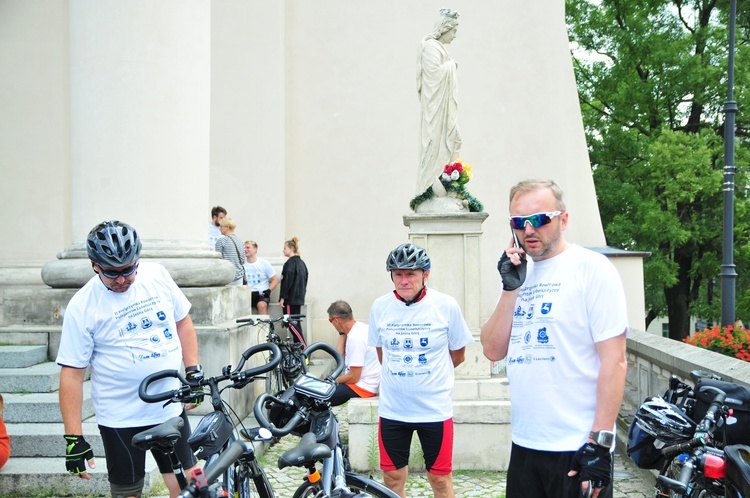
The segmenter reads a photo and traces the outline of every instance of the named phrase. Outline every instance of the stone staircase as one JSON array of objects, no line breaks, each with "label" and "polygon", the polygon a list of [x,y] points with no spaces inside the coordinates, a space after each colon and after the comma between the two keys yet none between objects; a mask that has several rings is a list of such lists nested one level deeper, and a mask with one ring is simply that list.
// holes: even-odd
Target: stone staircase
[{"label": "stone staircase", "polygon": [[[39,333],[23,333],[22,327],[12,333],[0,335],[0,389],[5,401],[4,419],[11,439],[11,458],[0,471],[0,496],[110,496],[106,474],[106,462],[90,395],[89,381],[84,382],[84,399],[82,407],[84,422],[84,434],[96,457],[96,468],[90,471],[91,480],[87,481],[68,475],[65,470],[64,455],[63,427],[58,400],[60,367],[50,360],[49,344],[23,344],[27,342],[40,342],[41,338],[50,335]],[[155,463],[149,455],[144,491],[150,491],[161,478]],[[11,340],[22,344],[7,343]]]}]

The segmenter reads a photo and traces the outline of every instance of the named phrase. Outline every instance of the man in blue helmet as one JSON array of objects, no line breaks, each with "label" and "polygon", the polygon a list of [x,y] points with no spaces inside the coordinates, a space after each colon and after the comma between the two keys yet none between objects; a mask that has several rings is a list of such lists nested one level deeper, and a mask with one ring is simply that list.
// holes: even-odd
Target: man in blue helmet
[{"label": "man in blue helmet", "polygon": [[413,433],[418,432],[429,480],[434,496],[438,498],[454,498],[452,478],[453,428],[452,396],[454,381],[454,368],[464,361],[466,347],[473,339],[456,299],[426,286],[430,271],[430,259],[424,248],[408,243],[396,247],[387,258],[386,269],[390,274],[395,290],[377,299],[372,305],[369,321],[369,344],[375,347],[382,365],[378,410],[379,420],[380,467],[384,472],[385,485],[405,498],[405,485],[408,474],[409,449]]},{"label": "man in blue helmet", "polygon": [[[147,375],[166,369],[179,370],[183,361],[188,379],[203,376],[199,363],[196,332],[189,314],[190,303],[162,265],[139,261],[141,241],[136,231],[128,224],[117,221],[104,221],[89,232],[86,242],[88,256],[95,274],[71,299],[65,311],[60,345],[56,362],[61,366],[59,398],[65,433],[67,471],[81,478],[90,479],[85,462],[94,469],[94,455],[83,435],[82,413],[83,385],[87,368],[91,371],[91,396],[104,448],[112,497],[140,497],[145,475],[145,452],[130,446],[133,435],[177,416],[182,416],[185,421],[176,449],[179,459],[189,474],[196,461],[187,443],[190,430],[184,408],[180,404],[145,403],[138,397],[139,384]],[[154,456],[172,497],[178,495],[180,490],[167,455],[154,450]],[[178,388],[178,379],[164,379],[163,390]]]}]

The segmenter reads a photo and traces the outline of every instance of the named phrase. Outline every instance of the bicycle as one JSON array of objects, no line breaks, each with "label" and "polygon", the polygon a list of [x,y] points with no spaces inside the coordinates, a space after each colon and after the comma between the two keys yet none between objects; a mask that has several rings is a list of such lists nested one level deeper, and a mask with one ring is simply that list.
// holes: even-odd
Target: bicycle
[{"label": "bicycle", "polygon": [[[266,342],[278,345],[281,350],[282,359],[281,364],[269,372],[266,378],[266,392],[273,393],[278,393],[290,387],[302,371],[302,366],[304,359],[302,352],[306,345],[301,333],[300,321],[306,315],[296,314],[294,315],[283,315],[277,318],[245,318],[236,320],[241,326],[265,324],[268,328]],[[276,332],[274,324],[279,322],[287,329],[286,340],[282,339]]]},{"label": "bicycle", "polygon": [[[246,445],[240,441],[231,418],[232,414],[245,433],[251,434],[253,441],[269,441],[271,433],[245,430],[241,420],[230,406],[222,399],[221,394],[227,388],[240,389],[260,378],[265,373],[277,367],[282,357],[279,347],[271,342],[252,346],[242,353],[240,362],[234,370],[230,364],[222,368],[221,375],[193,380],[188,380],[175,370],[165,370],[149,375],[139,385],[139,395],[142,400],[152,403],[163,401],[171,402],[192,403],[200,401],[206,396],[210,396],[213,411],[202,418],[189,437],[188,442],[196,457],[205,460],[207,469],[231,447],[238,447],[233,443],[240,442],[243,450],[222,473],[222,488],[234,497],[245,498],[256,496],[263,498],[274,498],[274,494],[266,474],[256,457],[253,444]],[[170,452],[179,437],[179,430],[167,422],[135,436],[133,441],[146,446],[149,439],[155,445],[161,445],[163,451]],[[180,388],[158,393],[149,393],[148,389],[153,383],[166,378],[177,378],[181,384]],[[249,358],[265,351],[270,351],[270,359],[267,363],[245,370],[241,370]],[[180,464],[173,452],[169,455],[182,489],[187,489],[187,483]],[[220,382],[232,382],[220,388]],[[193,475],[194,481],[202,477]],[[213,482],[205,478],[205,484]]]},{"label": "bicycle", "polygon": [[[335,390],[335,378],[344,370],[344,360],[336,349],[325,343],[315,343],[304,349],[303,354],[306,359],[315,351],[322,350],[336,360],[336,367],[324,381],[308,373],[303,361],[303,374],[296,378],[292,386],[279,395],[261,394],[254,403],[254,414],[261,428],[268,429],[274,437],[282,437],[291,434],[301,437],[299,445],[283,453],[278,460],[278,468],[297,467],[306,468],[307,474],[304,483],[294,492],[294,498],[312,497],[321,498],[367,497],[398,498],[397,494],[370,477],[361,476],[351,471],[345,449],[340,438],[338,421],[332,410],[330,400]],[[317,469],[318,462],[322,462],[322,472]]]}]

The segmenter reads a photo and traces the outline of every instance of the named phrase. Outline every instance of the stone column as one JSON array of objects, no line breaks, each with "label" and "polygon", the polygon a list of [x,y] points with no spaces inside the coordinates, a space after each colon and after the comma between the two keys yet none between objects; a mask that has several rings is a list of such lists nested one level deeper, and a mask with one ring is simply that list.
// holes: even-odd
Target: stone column
[{"label": "stone column", "polygon": [[480,249],[481,245],[482,223],[488,217],[487,213],[455,212],[451,213],[421,213],[404,215],[404,223],[409,229],[410,241],[426,249],[431,260],[432,269],[428,285],[454,297],[458,302],[476,342],[466,349],[466,361],[457,369],[457,377],[477,379],[490,377],[490,362],[484,357],[479,339],[482,324],[481,320]]},{"label": "stone column", "polygon": [[58,260],[45,266],[42,273],[44,283],[54,287],[77,287],[92,275],[82,243],[91,228],[104,219],[118,219],[134,226],[144,241],[143,257],[179,259],[165,265],[171,270],[183,269],[178,282],[182,286],[223,285],[231,280],[227,266],[207,244],[210,129],[210,66],[211,30],[210,3],[186,0],[110,2],[71,0],[69,4],[69,21],[71,156],[70,187],[71,216],[69,227],[72,246],[58,255]]}]

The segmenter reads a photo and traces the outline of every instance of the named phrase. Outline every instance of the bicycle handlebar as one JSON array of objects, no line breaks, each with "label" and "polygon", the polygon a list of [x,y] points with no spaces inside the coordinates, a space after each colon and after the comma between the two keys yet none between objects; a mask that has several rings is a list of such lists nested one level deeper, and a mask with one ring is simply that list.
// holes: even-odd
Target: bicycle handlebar
[{"label": "bicycle handlebar", "polygon": [[249,324],[254,326],[260,323],[265,323],[267,324],[276,323],[280,321],[288,324],[289,322],[305,318],[306,315],[302,314],[289,314],[274,318],[244,318],[236,319],[236,323]]},{"label": "bicycle handlebar", "polygon": [[713,386],[705,386],[701,388],[700,392],[713,392],[715,395],[704,416],[697,426],[694,436],[690,441],[684,443],[680,443],[664,447],[661,451],[662,455],[668,459],[672,458],[682,453],[685,453],[693,449],[706,445],[708,441],[705,436],[713,437],[713,430],[716,425],[716,416],[722,408],[724,402],[726,398],[726,393],[722,390]]},{"label": "bicycle handlebar", "polygon": [[329,354],[336,362],[336,366],[333,371],[328,377],[330,380],[334,380],[343,372],[345,365],[342,355],[332,346],[323,342],[318,342],[310,345],[303,351],[303,355],[308,359],[312,353],[318,350],[322,350]]},{"label": "bicycle handlebar", "polygon": [[[148,375],[139,385],[139,396],[144,402],[153,403],[169,400],[191,402],[195,396],[193,389],[211,385],[226,380],[232,380],[240,387],[253,380],[257,376],[276,368],[281,361],[281,352],[278,346],[272,343],[265,343],[250,347],[242,353],[240,362],[234,370],[230,371],[231,366],[225,367],[223,375],[202,379],[197,382],[188,380],[176,370],[164,370]],[[182,385],[178,389],[157,393],[148,393],[149,386],[155,382],[167,378],[177,378]],[[243,371],[241,370],[248,359],[261,351],[271,351],[271,358],[269,362]]]},{"label": "bicycle handlebar", "polygon": [[264,393],[256,398],[253,409],[254,414],[259,426],[269,430],[273,436],[282,437],[287,435],[297,427],[308,415],[309,410],[305,407],[300,407],[285,425],[280,428],[275,427],[267,418],[263,410],[266,400],[278,404],[286,404],[284,401],[267,393]]}]

